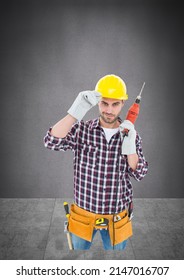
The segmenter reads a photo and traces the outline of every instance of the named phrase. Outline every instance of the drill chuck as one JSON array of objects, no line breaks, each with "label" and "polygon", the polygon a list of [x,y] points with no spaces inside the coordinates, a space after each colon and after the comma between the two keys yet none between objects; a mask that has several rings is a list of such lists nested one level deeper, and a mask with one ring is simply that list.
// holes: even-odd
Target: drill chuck
[{"label": "drill chuck", "polygon": [[139,104],[141,100],[141,99],[138,95],[135,101],[136,104]]}]

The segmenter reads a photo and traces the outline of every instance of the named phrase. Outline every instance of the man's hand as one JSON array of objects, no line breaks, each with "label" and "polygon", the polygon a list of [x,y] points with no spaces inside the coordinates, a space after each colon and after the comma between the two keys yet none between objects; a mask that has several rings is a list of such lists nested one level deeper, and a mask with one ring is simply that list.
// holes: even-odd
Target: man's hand
[{"label": "man's hand", "polygon": [[[136,132],[134,128],[134,126],[129,120],[125,120],[119,127],[120,128],[120,132],[122,139],[123,143],[122,144],[122,154],[126,155],[135,154],[136,152],[136,146],[135,142],[136,138]],[[122,133],[124,129],[128,129],[129,130],[128,135],[123,137],[123,133]]]},{"label": "man's hand", "polygon": [[101,94],[95,91],[91,91],[87,90],[89,91],[84,91],[80,92],[72,105],[68,111],[69,114],[75,118],[80,121],[89,110],[96,105],[97,105],[100,100],[101,96]]}]

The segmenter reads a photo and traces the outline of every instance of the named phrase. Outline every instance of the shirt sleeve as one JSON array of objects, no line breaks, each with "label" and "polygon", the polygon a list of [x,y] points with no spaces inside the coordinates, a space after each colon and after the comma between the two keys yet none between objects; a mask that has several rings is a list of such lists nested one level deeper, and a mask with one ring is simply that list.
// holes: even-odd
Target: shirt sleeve
[{"label": "shirt sleeve", "polygon": [[130,176],[132,177],[137,181],[138,181],[142,180],[147,173],[148,171],[148,163],[145,158],[143,154],[142,145],[142,141],[141,137],[137,134],[136,141],[136,149],[138,156],[139,157],[137,166],[136,170],[133,170],[129,165],[128,167],[128,171]]},{"label": "shirt sleeve", "polygon": [[58,151],[65,151],[70,150],[74,151],[75,149],[77,139],[79,124],[77,123],[75,123],[72,127],[71,129],[66,136],[67,137],[61,138],[59,138],[52,135],[51,134],[52,127],[50,127],[46,134],[44,138],[44,143],[45,147],[51,150]]}]

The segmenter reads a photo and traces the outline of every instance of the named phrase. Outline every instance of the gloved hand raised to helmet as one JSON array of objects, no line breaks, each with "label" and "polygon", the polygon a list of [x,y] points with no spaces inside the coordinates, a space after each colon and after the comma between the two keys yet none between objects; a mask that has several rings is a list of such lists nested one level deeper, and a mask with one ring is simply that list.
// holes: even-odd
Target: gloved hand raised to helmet
[{"label": "gloved hand raised to helmet", "polygon": [[[126,155],[135,154],[136,152],[136,142],[135,144],[136,136],[136,131],[134,127],[134,124],[128,120],[124,120],[119,127],[120,129],[120,133],[122,140],[122,154]],[[125,136],[123,134],[124,129],[128,129],[128,134],[129,135]]]},{"label": "gloved hand raised to helmet", "polygon": [[96,105],[97,105],[101,98],[101,94],[95,91],[91,91],[87,90],[88,91],[84,91],[80,92],[72,105],[68,111],[69,114],[75,118],[80,121],[90,109]]}]

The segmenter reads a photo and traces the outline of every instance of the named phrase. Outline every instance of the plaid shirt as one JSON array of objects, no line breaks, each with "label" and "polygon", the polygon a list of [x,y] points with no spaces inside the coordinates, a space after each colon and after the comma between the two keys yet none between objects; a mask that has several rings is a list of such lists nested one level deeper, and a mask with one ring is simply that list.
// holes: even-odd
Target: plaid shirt
[{"label": "plaid shirt", "polygon": [[104,132],[99,122],[99,118],[85,122],[83,121],[75,123],[65,138],[58,138],[51,135],[51,127],[44,138],[45,147],[57,151],[63,151],[72,150],[74,154],[74,199],[76,204],[80,207],[90,212],[102,214],[111,214],[120,212],[127,208],[132,199],[133,194],[132,185],[130,180],[130,176],[139,181],[147,174],[148,164],[143,156],[140,136],[137,133],[136,140],[136,145],[137,153],[139,158],[137,167],[135,171],[128,165],[127,156],[121,154],[121,149],[122,143],[119,131],[113,135],[109,143],[106,140]]}]

